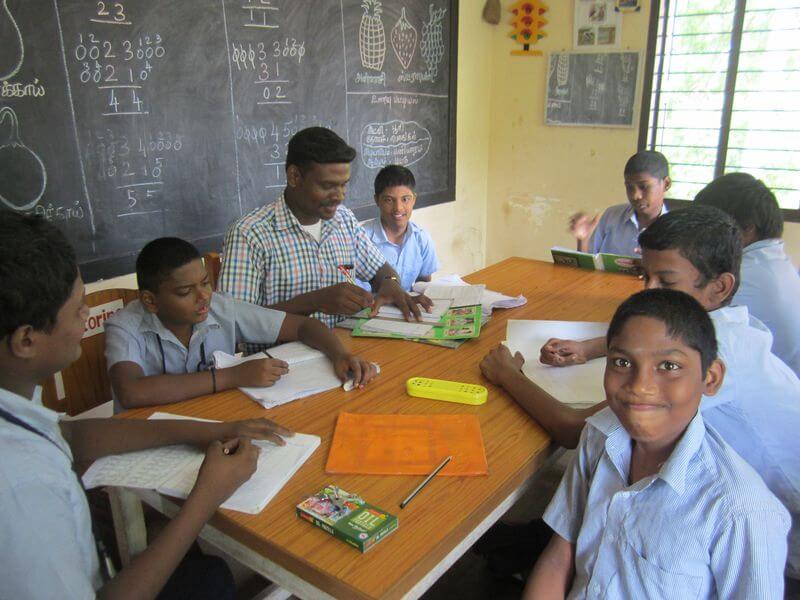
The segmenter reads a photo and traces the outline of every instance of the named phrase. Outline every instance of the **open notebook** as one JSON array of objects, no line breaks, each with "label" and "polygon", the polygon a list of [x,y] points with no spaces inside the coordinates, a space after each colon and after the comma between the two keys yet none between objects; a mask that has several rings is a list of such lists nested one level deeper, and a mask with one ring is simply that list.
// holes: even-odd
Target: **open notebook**
[{"label": "open notebook", "polygon": [[[82,477],[85,488],[108,486],[153,489],[163,494],[186,499],[194,485],[201,465],[204,459],[204,453],[198,449],[187,445],[174,445],[105,457],[95,461]],[[285,438],[286,446],[277,446],[269,442],[254,440],[254,444],[260,447],[257,469],[251,478],[237,489],[221,507],[251,514],[260,512],[306,461],[320,444],[320,437],[298,433],[293,436]],[[189,419],[189,417],[158,412],[149,419]]]}]

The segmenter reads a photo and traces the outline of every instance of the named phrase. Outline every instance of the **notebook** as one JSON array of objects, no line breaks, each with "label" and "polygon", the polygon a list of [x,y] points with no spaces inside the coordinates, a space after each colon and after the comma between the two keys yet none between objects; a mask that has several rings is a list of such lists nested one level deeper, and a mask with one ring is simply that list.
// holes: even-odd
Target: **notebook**
[{"label": "notebook", "polygon": [[[102,486],[154,489],[163,494],[185,499],[195,484],[200,467],[204,459],[204,452],[194,447],[186,445],[173,445],[140,451],[109,456],[96,460],[82,477],[86,489]],[[286,446],[277,446],[267,441],[253,440],[254,444],[260,447],[256,473],[240,487],[220,507],[250,514],[255,514],[261,511],[306,461],[320,444],[319,436],[297,433],[293,436],[285,438]],[[185,416],[156,412],[149,419],[190,419]],[[200,421],[205,419],[191,419]]]}]

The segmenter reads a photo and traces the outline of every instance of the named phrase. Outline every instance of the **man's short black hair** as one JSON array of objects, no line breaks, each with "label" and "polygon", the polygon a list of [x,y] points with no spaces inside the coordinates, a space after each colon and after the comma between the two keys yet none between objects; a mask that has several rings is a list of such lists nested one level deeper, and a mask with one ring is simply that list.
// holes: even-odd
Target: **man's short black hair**
[{"label": "man's short black hair", "polygon": [[356,150],[348,145],[341,137],[331,130],[323,127],[309,127],[298,132],[291,138],[288,144],[286,159],[286,168],[295,164],[303,173],[314,163],[322,164],[341,163],[351,163],[356,155]]},{"label": "man's short black hair", "polygon": [[693,205],[688,208],[672,211],[659,217],[639,235],[639,245],[644,250],[676,250],[700,272],[700,278],[696,283],[696,287],[703,287],[724,273],[732,273],[736,281],[730,295],[722,304],[728,304],[738,289],[742,250],[742,244],[738,227],[730,216],[717,208],[706,206]]},{"label": "man's short black hair", "polygon": [[704,187],[695,197],[695,203],[716,207],[731,215],[743,231],[753,227],[758,240],[781,238],[783,231],[783,216],[779,205],[773,192],[760,180],[747,173],[728,173],[716,179]]},{"label": "man's short black hair", "polygon": [[0,210],[0,328],[0,337],[5,338],[24,325],[30,325],[36,330],[50,332],[55,324],[58,312],[71,295],[78,275],[76,256],[70,244],[62,232],[54,225],[39,217],[29,216],[6,210]]},{"label": "man's short black hair", "polygon": [[374,186],[375,197],[378,197],[386,189],[391,187],[404,186],[409,188],[413,191],[416,184],[414,175],[408,168],[398,165],[387,165],[380,170],[375,179]]},{"label": "man's short black hair", "polygon": [[194,245],[182,239],[174,237],[165,237],[156,239],[146,244],[137,257],[136,266],[137,281],[139,289],[157,293],[161,283],[167,279],[174,270],[183,266],[194,260],[202,258],[200,253]]},{"label": "man's short black hair", "polygon": [[628,159],[624,169],[624,175],[632,175],[644,173],[663,181],[669,174],[669,165],[665,156],[660,152],[649,150],[643,150],[635,154]]},{"label": "man's short black hair", "polygon": [[704,375],[713,361],[717,358],[718,349],[714,325],[708,314],[700,303],[691,296],[681,291],[666,289],[650,289],[633,294],[619,306],[610,323],[607,335],[607,345],[610,347],[614,338],[618,335],[627,321],[633,317],[641,316],[656,319],[663,323],[669,336],[680,340],[700,354],[702,371]]}]

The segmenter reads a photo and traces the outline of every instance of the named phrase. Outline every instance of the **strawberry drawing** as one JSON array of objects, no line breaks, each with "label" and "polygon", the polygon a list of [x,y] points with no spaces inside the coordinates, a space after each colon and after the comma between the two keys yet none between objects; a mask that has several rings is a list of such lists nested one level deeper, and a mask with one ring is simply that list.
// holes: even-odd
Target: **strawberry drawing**
[{"label": "strawberry drawing", "polygon": [[391,44],[396,56],[404,69],[408,69],[413,58],[416,47],[417,39],[417,32],[413,25],[409,22],[406,16],[405,7],[401,8],[401,15],[391,32]]}]

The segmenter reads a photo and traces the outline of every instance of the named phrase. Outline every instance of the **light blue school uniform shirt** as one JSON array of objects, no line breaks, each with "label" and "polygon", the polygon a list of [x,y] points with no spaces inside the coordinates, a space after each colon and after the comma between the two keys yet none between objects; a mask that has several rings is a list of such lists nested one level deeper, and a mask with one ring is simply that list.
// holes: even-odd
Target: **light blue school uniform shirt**
[{"label": "light blue school uniform shirt", "polygon": [[72,454],[59,429],[59,414],[41,405],[39,388],[33,400],[29,400],[0,387],[0,407],[48,437],[52,442],[0,418],[0,541],[0,597],[18,600],[48,598],[90,599],[102,583],[88,504],[71,466]]},{"label": "light blue school uniform shirt", "polygon": [[[158,317],[144,308],[140,301],[133,301],[105,322],[106,344],[105,352],[108,370],[118,362],[128,361],[138,364],[146,376],[166,374],[183,374],[206,370],[211,364],[214,351],[219,350],[233,355],[238,343],[273,344],[277,339],[286,313],[242,301],[222,293],[213,293],[207,318],[195,326],[187,348],[163,324]],[[118,400],[114,398],[115,411],[121,410]]]},{"label": "light blue school uniform shirt", "polygon": [[747,306],[750,313],[766,325],[773,335],[772,351],[800,377],[800,311],[797,306],[800,299],[800,277],[784,249],[784,242],[779,239],[766,239],[751,244],[744,248],[742,257],[740,286],[732,302],[733,304]]},{"label": "light blue school uniform shirt", "polygon": [[575,546],[575,574],[568,598],[670,598],[783,599],[783,573],[789,517],[785,509],[764,485],[757,473],[740,458],[711,427],[707,427],[699,413],[693,418],[668,459],[657,474],[628,485],[632,448],[630,436],[609,407],[588,418],[577,452],[543,518],[556,533]]},{"label": "light blue school uniform shirt", "polygon": [[[638,219],[633,208],[630,203],[626,203],[608,207],[601,217],[590,239],[589,246],[589,253],[607,253],[638,257],[641,253],[638,241],[638,236],[644,229],[639,226]],[[667,204],[662,204],[660,216],[668,212]]]},{"label": "light blue school uniform shirt", "polygon": [[[439,263],[432,239],[426,231],[410,220],[401,244],[395,244],[389,241],[383,228],[380,217],[363,222],[362,226],[371,240],[384,256],[386,260],[397,272],[404,290],[410,291],[414,282],[420,277],[428,277],[439,269]],[[371,289],[369,283],[359,280],[358,283],[367,290]]]},{"label": "light blue school uniform shirt", "polygon": [[716,395],[704,397],[701,406],[703,417],[744,460],[749,463],[762,478],[768,487],[790,512],[793,522],[790,534],[787,574],[794,578],[800,578],[800,380],[788,366],[771,352],[772,337],[768,329],[749,314],[746,306],[720,308],[709,313],[715,328],[720,357],[727,367],[723,383]]}]

